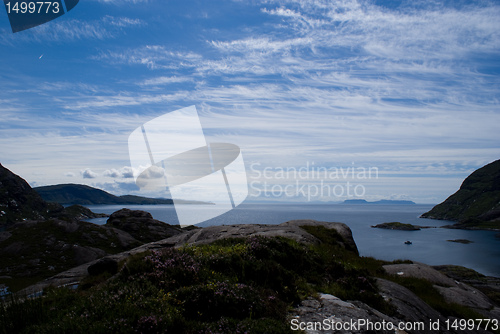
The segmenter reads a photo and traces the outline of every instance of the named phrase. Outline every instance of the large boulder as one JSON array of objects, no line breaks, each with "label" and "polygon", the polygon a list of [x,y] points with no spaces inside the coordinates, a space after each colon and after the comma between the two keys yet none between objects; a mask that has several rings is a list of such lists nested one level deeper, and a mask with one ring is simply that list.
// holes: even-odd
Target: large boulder
[{"label": "large boulder", "polygon": [[[168,241],[172,246],[178,246],[196,244],[203,244],[210,243],[217,240],[226,238],[245,237],[259,236],[268,237],[274,237],[279,236],[292,239],[298,242],[309,244],[321,242],[300,226],[320,226],[328,229],[332,229],[336,230],[339,236],[339,240],[334,240],[347,249],[357,253],[358,251],[350,229],[348,226],[342,223],[330,222],[323,222],[312,220],[293,220],[277,225],[251,224],[212,226],[200,229],[192,230],[168,239]],[[167,240],[161,240],[162,243],[167,242]]]},{"label": "large boulder", "polygon": [[343,247],[354,252],[359,255],[358,249],[353,237],[351,229],[344,223],[332,222],[325,222],[313,220],[293,220],[280,224],[280,226],[320,226],[324,227],[328,229],[334,229],[341,236],[342,240],[337,240]]},{"label": "large boulder", "polygon": [[106,226],[115,228],[126,232],[136,239],[144,243],[147,243],[171,237],[182,233],[182,228],[162,222],[153,218],[151,214],[147,212],[139,210],[132,210],[124,208],[113,213],[107,221]]}]

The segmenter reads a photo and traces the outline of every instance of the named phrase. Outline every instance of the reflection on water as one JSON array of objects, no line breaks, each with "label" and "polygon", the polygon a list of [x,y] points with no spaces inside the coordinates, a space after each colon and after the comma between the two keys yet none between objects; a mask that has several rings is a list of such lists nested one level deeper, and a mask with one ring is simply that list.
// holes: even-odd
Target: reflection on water
[{"label": "reflection on water", "polygon": [[[351,229],[361,255],[374,257],[383,260],[408,259],[432,265],[451,264],[465,266],[476,270],[484,274],[500,277],[500,240],[494,236],[497,232],[485,231],[472,231],[452,229],[435,228],[423,229],[419,231],[403,231],[376,229],[370,227],[380,223],[396,221],[424,226],[440,226],[452,224],[454,222],[417,218],[423,213],[430,210],[434,205],[349,205],[341,204],[324,205],[284,204],[243,204],[228,213],[205,222],[199,226],[241,224],[245,223],[276,224],[295,219],[311,219],[323,221],[345,222]],[[174,208],[170,205],[132,205],[127,208],[147,211],[151,213],[154,218],[171,224],[178,224]],[[111,214],[124,206],[110,205],[108,206],[88,206],[95,212]],[[446,240],[467,239],[474,242],[469,244],[454,243]],[[104,224],[107,220],[102,218],[91,221],[98,224]],[[405,245],[405,240],[410,240],[412,245]],[[192,209],[197,210],[194,205]]]}]

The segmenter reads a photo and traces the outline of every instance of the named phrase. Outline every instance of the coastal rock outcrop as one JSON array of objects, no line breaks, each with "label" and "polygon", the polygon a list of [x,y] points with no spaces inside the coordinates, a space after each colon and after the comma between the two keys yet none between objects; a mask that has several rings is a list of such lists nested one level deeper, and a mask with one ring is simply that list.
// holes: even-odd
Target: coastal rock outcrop
[{"label": "coastal rock outcrop", "polygon": [[479,228],[486,229],[500,229],[500,159],[493,162],[475,171],[464,180],[458,191],[449,197],[443,202],[437,205],[428,212],[421,215],[422,218],[440,219],[445,220],[457,221],[457,224],[450,226],[456,228],[475,229]]},{"label": "coastal rock outcrop", "polygon": [[[352,301],[346,302],[330,294],[324,294],[320,293],[316,298],[309,297],[301,302],[301,304],[290,313],[291,319],[291,327],[296,326],[299,330],[301,326],[307,334],[328,333],[339,333],[343,334],[358,333],[367,333],[367,326],[359,326],[358,318],[372,324],[379,323],[392,323],[396,328],[398,320],[388,316],[359,301]],[[376,333],[387,334],[391,334],[396,332],[393,330],[380,330]],[[351,319],[356,319],[353,324]],[[399,331],[400,334],[406,333]]]},{"label": "coastal rock outcrop", "polygon": [[412,277],[424,279],[434,284],[442,286],[456,286],[455,281],[447,276],[436,270],[430,266],[422,263],[417,263],[415,262],[410,264],[398,264],[384,265],[383,267],[386,272],[393,275],[398,275],[404,277]]},{"label": "coastal rock outcrop", "polygon": [[[389,316],[359,301],[344,301],[332,295],[321,293],[314,297],[309,297],[301,302],[299,306],[290,312],[291,326],[302,327],[307,334],[331,333],[396,333],[400,334],[411,333],[425,334],[430,333],[456,333],[447,328],[444,316],[424,302],[416,295],[408,289],[398,284],[388,280],[378,278],[377,285],[383,297],[394,309],[395,313]],[[463,330],[458,332],[465,334],[490,333],[481,329]],[[498,319],[497,315],[491,312],[488,319]],[[436,327],[430,328],[430,318]]]},{"label": "coastal rock outcrop", "polygon": [[341,242],[345,244],[349,249],[357,251],[356,245],[352,236],[352,233],[348,226],[342,223],[327,222],[323,222],[312,220],[294,220],[277,225],[247,224],[213,226],[200,229],[196,229],[175,237],[168,239],[169,242],[176,246],[187,244],[195,244],[210,243],[216,240],[225,238],[238,237],[263,236],[270,237],[279,236],[289,238],[304,243],[319,243],[319,240],[304,230],[299,226],[323,226],[330,229],[335,229],[342,237]]},{"label": "coastal rock outcrop", "polygon": [[[269,237],[273,237],[277,236],[289,238],[302,243],[311,244],[321,243],[318,239],[298,226],[321,226],[331,229],[335,229],[341,236],[340,242],[348,247],[357,254],[357,249],[351,231],[347,225],[340,223],[321,222],[312,220],[296,220],[277,225],[246,224],[236,225],[232,225],[214,226],[182,232],[171,237],[139,246],[129,250],[115,254],[110,254],[105,257],[118,262],[126,259],[133,254],[173,247],[182,247],[188,245],[192,245],[207,244],[225,238],[234,238],[258,236]],[[23,291],[30,293],[41,290],[49,286],[60,286],[74,283],[82,280],[88,276],[88,268],[100,260],[95,260],[56,275],[27,288]]]},{"label": "coastal rock outcrop", "polygon": [[351,229],[344,223],[332,222],[324,222],[313,220],[293,220],[281,224],[278,226],[298,226],[296,227],[305,226],[322,226],[327,228],[336,230],[341,237],[341,238],[336,241],[343,245],[346,249],[354,252],[359,255],[359,252],[353,237]]},{"label": "coastal rock outcrop", "polygon": [[457,304],[468,307],[489,319],[500,318],[500,308],[496,307],[491,300],[481,291],[465,283],[460,282],[445,275],[432,267],[422,263],[414,263],[412,264],[395,264],[383,266],[387,273],[407,277],[413,277],[426,280],[432,283],[434,287],[444,298],[447,302]]},{"label": "coastal rock outcrop", "polygon": [[182,229],[177,226],[173,226],[155,219],[154,220],[150,213],[139,210],[132,210],[124,208],[111,214],[105,226],[108,227],[112,227],[126,232],[138,241],[145,243],[151,242],[167,238],[182,233]]},{"label": "coastal rock outcrop", "polygon": [[[429,319],[440,320],[445,320],[443,316],[424,302],[412,292],[408,289],[391,281],[379,278],[377,280],[377,284],[385,300],[395,307],[398,315],[398,318],[404,321],[413,323],[420,322],[428,323]],[[423,331],[416,331],[412,330],[411,332],[423,333],[429,332],[424,329]],[[440,327],[440,332],[446,332]]]}]

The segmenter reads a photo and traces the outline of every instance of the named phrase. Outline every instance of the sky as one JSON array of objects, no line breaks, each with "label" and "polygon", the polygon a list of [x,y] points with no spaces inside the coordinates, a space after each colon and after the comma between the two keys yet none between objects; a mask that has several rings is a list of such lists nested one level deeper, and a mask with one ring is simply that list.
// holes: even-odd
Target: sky
[{"label": "sky", "polygon": [[66,183],[86,184],[120,195],[127,194],[167,196],[163,194],[142,192],[135,183],[128,148],[128,136],[143,123],[178,109],[195,105],[207,141],[239,145],[245,163],[250,193],[247,201],[319,202],[361,198],[369,200],[400,199],[423,203],[440,203],[455,191],[471,172],[500,157],[500,5],[499,1],[295,0],[182,0],[82,0],[70,12],[50,22],[28,30],[12,33],[6,12],[0,8],[0,163],[36,186]]}]

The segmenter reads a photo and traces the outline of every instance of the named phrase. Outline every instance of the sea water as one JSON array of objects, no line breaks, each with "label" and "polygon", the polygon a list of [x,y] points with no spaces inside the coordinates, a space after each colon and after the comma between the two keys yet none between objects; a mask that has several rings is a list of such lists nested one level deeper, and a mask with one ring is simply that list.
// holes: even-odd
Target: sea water
[{"label": "sea water", "polygon": [[[433,265],[453,264],[468,267],[486,275],[500,277],[500,239],[497,232],[489,231],[476,231],[438,228],[454,222],[419,218],[421,214],[430,210],[434,205],[393,205],[359,204],[243,204],[230,212],[200,224],[200,226],[242,224],[279,224],[290,220],[303,219],[345,223],[350,227],[361,256],[369,256],[384,260],[406,259]],[[126,205],[129,209],[149,211],[155,219],[172,224],[178,224],[174,207],[170,205]],[[428,228],[417,231],[404,231],[373,228],[370,226],[386,222],[398,222],[424,226],[432,226],[436,228]],[[88,207],[94,212],[110,214],[124,207],[119,205],[97,205]],[[446,240],[465,239],[473,242],[469,244],[455,243]],[[90,220],[97,224],[105,224],[107,218]],[[412,241],[411,246],[404,243],[408,240]],[[200,209],[193,205],[193,210]]]}]

